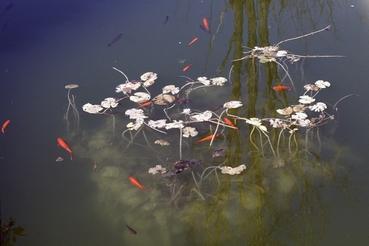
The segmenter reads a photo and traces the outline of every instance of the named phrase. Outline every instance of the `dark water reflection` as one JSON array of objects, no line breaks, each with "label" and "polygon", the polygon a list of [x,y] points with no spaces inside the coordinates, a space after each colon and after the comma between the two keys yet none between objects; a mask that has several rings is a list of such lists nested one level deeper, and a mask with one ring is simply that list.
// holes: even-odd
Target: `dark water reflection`
[{"label": "dark water reflection", "polygon": [[[0,137],[0,179],[2,210],[3,217],[15,217],[18,224],[25,227],[27,236],[19,240],[19,245],[272,245],[365,245],[369,244],[368,229],[368,142],[369,112],[365,95],[369,92],[368,82],[369,4],[365,1],[254,1],[250,0],[218,1],[140,1],[130,2],[113,0],[77,1],[28,1],[0,2],[0,76],[2,85],[0,101],[1,120],[12,119],[8,133]],[[193,64],[188,76],[227,76],[233,60],[243,56],[243,45],[250,47],[270,45],[282,40],[332,24],[332,30],[304,39],[287,43],[282,47],[299,54],[341,54],[346,58],[308,59],[289,66],[291,75],[296,84],[297,93],[301,93],[303,84],[320,79],[332,81],[332,87],[319,96],[332,104],[342,96],[352,93],[358,94],[339,105],[336,120],[321,128],[321,149],[315,137],[310,140],[309,153],[304,152],[304,137],[298,138],[299,146],[294,148],[295,155],[288,152],[287,142],[282,143],[280,160],[259,154],[250,142],[245,128],[240,135],[237,131],[227,131],[225,140],[217,146],[226,147],[226,163],[247,163],[248,167],[246,174],[235,177],[220,177],[220,186],[212,175],[202,188],[203,193],[209,194],[205,202],[191,190],[193,183],[190,175],[184,175],[176,181],[177,189],[183,185],[183,191],[172,201],[165,181],[147,175],[147,169],[155,164],[168,163],[179,158],[177,146],[171,146],[164,150],[154,146],[156,153],[147,147],[133,146],[127,152],[118,134],[112,138],[112,118],[81,114],[81,129],[76,135],[66,133],[63,117],[66,107],[66,91],[63,86],[68,83],[78,83],[80,87],[74,90],[77,106],[113,95],[115,86],[123,80],[111,67],[119,67],[134,79],[147,70],[157,72],[162,82],[182,83],[176,76],[181,75],[182,61]],[[208,105],[202,100],[194,100],[193,105],[201,110],[233,98],[241,100],[248,106],[237,113],[246,117],[274,115],[276,109],[294,102],[298,94],[282,95],[271,90],[271,86],[283,81],[283,74],[274,63],[260,64],[252,60],[232,63],[232,85],[206,93]],[[63,153],[54,146],[57,135],[68,138],[76,153],[75,160],[55,164],[55,158]],[[211,153],[206,146],[185,147],[184,157],[210,160]],[[151,191],[142,192],[133,188],[126,178],[131,175],[138,176]],[[198,28],[203,16],[210,17],[212,36]],[[190,49],[184,46],[194,36],[199,36],[200,41]],[[124,126],[122,117],[116,117],[118,133]],[[127,231],[126,224],[138,231],[136,236]],[[277,164],[284,164],[283,168],[272,168]],[[97,163],[97,170],[93,171],[93,163]],[[120,38],[111,43],[120,34]]]}]

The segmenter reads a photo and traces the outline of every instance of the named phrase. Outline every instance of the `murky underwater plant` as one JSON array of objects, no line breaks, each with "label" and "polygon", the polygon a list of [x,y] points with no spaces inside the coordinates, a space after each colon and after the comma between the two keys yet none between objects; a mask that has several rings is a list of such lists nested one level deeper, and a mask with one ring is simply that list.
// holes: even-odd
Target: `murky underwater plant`
[{"label": "murky underwater plant", "polygon": [[[88,103],[82,106],[84,111],[91,114],[111,114],[124,111],[124,115],[127,119],[126,128],[122,133],[122,137],[126,142],[125,150],[128,151],[132,145],[148,146],[153,149],[152,144],[157,144],[164,147],[169,145],[173,138],[173,134],[177,134],[178,154],[178,159],[171,162],[156,163],[148,169],[148,173],[167,179],[171,183],[177,183],[177,176],[189,173],[192,178],[194,186],[190,189],[190,193],[194,192],[203,200],[212,195],[204,195],[201,188],[211,174],[220,184],[219,175],[238,175],[246,171],[246,165],[242,163],[227,163],[226,160],[217,165],[195,159],[191,156],[183,158],[183,145],[194,146],[208,143],[211,148],[217,139],[225,134],[226,130],[231,131],[237,131],[239,135],[244,132],[246,125],[250,128],[248,133],[249,142],[257,153],[263,156],[273,156],[273,167],[281,167],[285,165],[281,152],[281,144],[290,156],[297,153],[302,142],[296,133],[301,132],[300,136],[305,135],[305,146],[308,146],[309,133],[334,119],[335,108],[328,109],[327,103],[321,101],[318,97],[321,91],[331,86],[330,82],[321,80],[305,85],[303,94],[297,99],[297,103],[275,110],[279,117],[247,118],[232,112],[247,107],[241,101],[235,100],[224,102],[222,108],[215,110],[198,110],[191,107],[191,103],[181,104],[177,101],[190,101],[191,94],[194,90],[203,89],[210,90],[214,87],[222,87],[229,81],[223,77],[208,78],[204,77],[199,77],[195,80],[188,77],[183,86],[165,85],[162,89],[162,93],[152,97],[148,87],[152,86],[158,78],[157,73],[149,72],[142,74],[139,80],[130,81],[127,75],[118,69],[113,68],[124,75],[125,83],[116,86],[116,92],[123,95],[118,98],[109,97],[103,100],[100,105]],[[171,195],[171,200],[178,197],[178,192],[183,189],[180,184],[176,184],[176,188],[172,188]],[[192,139],[205,134],[205,136],[194,142]],[[141,139],[145,143],[139,143]],[[142,107],[143,103],[148,106]]]},{"label": "murky underwater plant", "polygon": [[25,229],[21,226],[17,225],[15,220],[13,218],[9,218],[8,220],[1,223],[0,234],[0,245],[5,246],[9,246],[16,245],[17,239],[21,236],[25,236]]},{"label": "murky underwater plant", "polygon": [[[336,161],[329,162],[319,157],[319,148],[322,146],[319,131],[322,126],[335,119],[337,104],[347,97],[340,98],[333,106],[320,98],[321,92],[330,87],[331,82],[320,80],[304,85],[304,92],[293,100],[297,102],[277,109],[273,117],[245,117],[246,102],[235,100],[218,102],[221,107],[197,109],[192,103],[198,95],[195,91],[205,91],[209,93],[220,88],[225,88],[230,81],[223,77],[210,78],[202,76],[195,79],[185,76],[183,85],[168,84],[161,87],[161,93],[154,95],[149,91],[159,78],[158,73],[146,72],[136,80],[130,80],[124,72],[114,67],[113,69],[123,75],[124,82],[116,86],[116,92],[119,96],[106,98],[99,104],[86,103],[82,108],[87,113],[99,115],[111,115],[114,120],[113,128],[115,132],[115,118],[118,117],[119,126],[124,128],[121,135],[124,143],[113,142],[106,135],[107,129],[84,137],[80,147],[88,158],[92,158],[102,164],[98,173],[93,175],[101,195],[99,199],[107,209],[104,215],[116,223],[124,225],[132,225],[135,229],[143,231],[155,230],[156,236],[162,240],[165,245],[169,245],[170,239],[166,231],[171,231],[175,234],[184,229],[182,224],[171,225],[169,220],[176,218],[192,229],[191,233],[199,234],[206,229],[208,235],[197,236],[208,242],[237,242],[238,238],[233,238],[217,232],[225,230],[218,225],[231,228],[245,228],[249,237],[260,236],[251,240],[256,242],[273,227],[283,222],[274,218],[269,228],[265,228],[261,212],[281,214],[291,209],[291,204],[300,204],[299,212],[304,211],[304,205],[308,206],[310,200],[319,199],[311,192],[317,185],[317,180],[333,179],[337,167],[333,167],[343,158],[337,157]],[[301,57],[278,49],[281,42],[274,46],[251,49],[251,56],[259,59],[261,63],[282,61],[284,59],[294,63]],[[242,137],[247,141],[248,150],[245,156],[234,157],[232,153],[232,139]],[[129,184],[128,177],[132,177],[132,170],[136,170],[134,176],[138,176],[146,189],[135,189]],[[118,219],[111,210],[111,202],[127,212]],[[336,155],[336,146],[332,144],[324,147]],[[258,221],[256,225],[245,225],[245,220]],[[178,154],[176,158],[172,154],[175,147]],[[167,208],[182,208],[172,211]],[[122,161],[122,148],[125,155]],[[207,106],[202,97],[203,106]],[[139,149],[145,150],[145,156]],[[149,219],[153,222],[145,223]]]}]

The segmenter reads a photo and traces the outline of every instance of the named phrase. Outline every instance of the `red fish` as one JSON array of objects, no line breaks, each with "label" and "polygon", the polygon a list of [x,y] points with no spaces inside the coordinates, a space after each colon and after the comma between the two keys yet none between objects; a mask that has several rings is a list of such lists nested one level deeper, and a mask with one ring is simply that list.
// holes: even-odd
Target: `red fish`
[{"label": "red fish", "polygon": [[186,72],[191,68],[192,64],[189,64],[187,65],[182,68],[182,72]]},{"label": "red fish", "polygon": [[238,129],[232,121],[226,117],[224,117],[223,120],[226,125],[233,127],[237,129]]},{"label": "red fish", "polygon": [[131,184],[138,188],[142,190],[144,189],[144,187],[138,180],[131,176],[129,176],[129,181],[130,179]]},{"label": "red fish", "polygon": [[71,149],[65,141],[65,140],[59,137],[57,139],[57,145],[61,148],[68,152],[70,156],[70,157],[72,161],[72,151]]},{"label": "red fish", "polygon": [[193,37],[193,38],[187,45],[189,48],[191,46],[199,40],[199,38],[197,37]]},{"label": "red fish", "polygon": [[202,23],[201,26],[205,31],[210,32],[210,27],[208,19],[205,17],[202,19]]},{"label": "red fish", "polygon": [[285,85],[279,84],[274,86],[273,85],[272,89],[277,92],[281,92],[285,91],[290,90],[290,87]]},{"label": "red fish", "polygon": [[[196,141],[196,143],[202,143],[207,141],[211,141],[212,137],[213,138],[214,134],[210,134],[210,135],[204,137]],[[215,139],[221,135],[219,134],[217,134],[214,138]]]},{"label": "red fish", "polygon": [[7,128],[11,121],[9,119],[7,120],[2,124],[1,131],[4,135],[5,133],[5,129]]},{"label": "red fish", "polygon": [[145,108],[150,106],[154,103],[153,102],[149,100],[150,101],[144,101],[146,102],[139,103],[139,108]]}]

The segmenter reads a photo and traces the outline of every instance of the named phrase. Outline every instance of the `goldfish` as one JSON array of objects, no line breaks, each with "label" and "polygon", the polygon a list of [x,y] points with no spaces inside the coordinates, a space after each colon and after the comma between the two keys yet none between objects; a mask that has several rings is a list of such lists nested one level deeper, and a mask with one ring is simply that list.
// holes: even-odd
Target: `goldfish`
[{"label": "goldfish", "polygon": [[197,37],[193,37],[193,39],[186,45],[189,47],[198,41],[200,39]]},{"label": "goldfish", "polygon": [[5,133],[5,129],[7,128],[11,121],[9,119],[7,120],[2,124],[1,131],[4,135]]},{"label": "goldfish", "polygon": [[57,145],[69,153],[71,159],[72,161],[72,151],[71,149],[65,141],[65,140],[60,137],[58,137],[57,140]]},{"label": "goldfish", "polygon": [[130,179],[131,184],[142,190],[144,189],[144,187],[138,180],[131,176],[129,176],[129,181]]},{"label": "goldfish", "polygon": [[187,65],[182,68],[182,72],[186,72],[191,68],[192,64],[189,64]]},{"label": "goldfish", "polygon": [[213,136],[215,140],[218,136],[219,137],[220,134],[218,134],[214,137],[214,134],[210,134],[210,135],[204,137],[196,141],[196,143],[200,143],[208,141],[211,141],[212,137],[213,139]]},{"label": "goldfish", "polygon": [[210,33],[210,27],[208,19],[205,17],[202,19],[202,23],[201,25],[202,29]]},{"label": "goldfish", "polygon": [[234,128],[238,129],[232,121],[226,117],[224,117],[223,120],[225,124]]},{"label": "goldfish", "polygon": [[153,102],[149,100],[150,101],[146,101],[139,104],[139,108],[145,108],[150,106],[154,103]]},{"label": "goldfish", "polygon": [[281,92],[283,91],[290,90],[290,87],[285,85],[279,84],[274,86],[273,85],[272,89],[277,92]]}]

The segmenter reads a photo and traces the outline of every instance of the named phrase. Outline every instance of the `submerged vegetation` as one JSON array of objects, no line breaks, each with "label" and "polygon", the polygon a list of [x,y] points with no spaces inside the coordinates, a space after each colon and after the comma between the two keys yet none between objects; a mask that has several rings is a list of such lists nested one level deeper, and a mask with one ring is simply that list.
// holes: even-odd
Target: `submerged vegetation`
[{"label": "submerged vegetation", "polygon": [[23,227],[16,225],[16,221],[12,218],[10,218],[6,221],[2,221],[0,217],[1,226],[0,231],[0,245],[5,246],[9,246],[16,245],[17,239],[21,236],[25,236],[25,231]]},{"label": "submerged vegetation", "polygon": [[[329,27],[270,45],[268,40],[267,11],[261,9],[258,26],[254,8],[269,8],[266,0],[255,6],[252,1],[230,1],[230,6],[235,12],[235,29],[226,55],[219,72],[228,76],[199,77],[179,76],[183,82],[164,84],[156,72],[146,72],[134,80],[130,79],[125,72],[113,66],[113,69],[122,75],[122,83],[115,87],[116,96],[104,98],[100,103],[85,103],[82,108],[84,112],[96,115],[109,115],[109,120],[100,131],[84,132],[76,152],[98,164],[97,170],[92,176],[97,185],[99,205],[104,208],[101,213],[111,223],[129,229],[123,236],[125,241],[133,243],[146,242],[155,238],[155,242],[164,245],[178,244],[211,245],[235,244],[245,239],[252,245],[283,245],[283,237],[291,236],[307,245],[313,245],[323,232],[325,223],[325,210],[319,190],[325,181],[339,180],[343,175],[341,163],[352,157],[348,154],[343,154],[342,147],[333,142],[322,144],[327,140],[320,133],[326,124],[334,120],[338,105],[344,98],[333,104],[324,99],[324,92],[335,83],[319,79],[300,86],[295,83],[286,63],[296,63],[308,57],[338,57],[297,55],[279,47],[282,43],[314,35],[329,29]],[[261,73],[264,77],[266,98],[261,108],[256,103],[261,82]],[[242,31],[244,9],[247,14],[249,29],[247,42],[244,46]],[[298,224],[306,231],[281,230],[282,227],[293,227]],[[231,50],[235,52],[233,58],[229,58]],[[224,72],[228,60],[230,69]],[[212,34],[213,42],[218,31]],[[121,133],[121,139],[117,133],[116,127]],[[284,83],[287,78],[290,84]]]},{"label": "submerged vegetation", "polygon": [[[121,163],[117,165],[102,165],[94,178],[102,195],[101,202],[109,207],[109,201],[118,199],[121,206],[133,211],[140,210],[142,215],[132,216],[125,215],[122,219],[107,217],[116,223],[134,226],[135,230],[153,230],[158,227],[166,231],[178,231],[190,229],[192,234],[196,235],[194,242],[198,245],[214,242],[238,242],[239,238],[231,238],[225,234],[218,234],[217,230],[231,230],[223,228],[247,228],[247,238],[262,245],[269,240],[266,236],[277,231],[275,227],[286,222],[285,214],[287,210],[292,209],[304,220],[309,206],[319,199],[313,191],[321,181],[338,177],[338,163],[342,161],[340,156],[336,163],[327,162],[319,153],[322,147],[319,129],[333,119],[338,103],[330,104],[323,100],[321,94],[332,85],[329,81],[320,80],[304,85],[302,94],[296,97],[281,82],[272,87],[275,93],[287,99],[287,95],[296,102],[275,107],[273,114],[259,117],[246,111],[256,112],[251,97],[248,103],[239,99],[219,101],[220,97],[215,104],[207,104],[204,94],[208,95],[229,85],[236,86],[239,82],[222,77],[209,78],[204,76],[194,79],[183,75],[183,84],[172,84],[164,85],[159,93],[154,94],[154,85],[159,78],[158,74],[151,72],[143,73],[138,80],[130,80],[124,72],[114,67],[123,77],[123,83],[116,86],[116,92],[121,96],[104,98],[100,104],[87,103],[81,108],[87,113],[99,115],[110,115],[114,118],[113,133],[115,132],[115,118],[123,119],[122,142],[117,143],[101,133],[83,137],[79,151],[99,162]],[[257,222],[256,227],[245,226],[244,216]],[[165,245],[170,245],[168,235],[156,232]],[[182,223],[169,229],[169,221],[175,218]],[[104,149],[91,149],[97,142],[108,144]],[[143,222],[147,216],[153,216],[155,222],[144,225]],[[237,64],[244,59],[236,59],[231,74],[237,71]],[[335,152],[334,143],[329,147],[324,147],[326,152]],[[168,212],[167,207],[180,208],[180,212]],[[123,148],[126,157],[122,160],[121,153]],[[208,234],[200,235],[205,230]],[[140,149],[145,150],[144,156]]]}]

